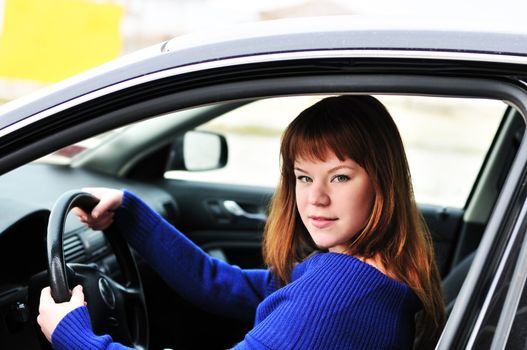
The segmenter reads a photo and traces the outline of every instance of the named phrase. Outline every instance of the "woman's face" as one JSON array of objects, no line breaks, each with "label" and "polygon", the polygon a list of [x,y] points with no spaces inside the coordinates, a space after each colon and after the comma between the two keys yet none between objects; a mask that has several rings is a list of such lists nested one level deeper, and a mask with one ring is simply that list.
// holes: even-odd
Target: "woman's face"
[{"label": "woman's face", "polygon": [[320,248],[335,252],[344,252],[347,242],[364,227],[370,215],[374,196],[373,188],[368,175],[364,169],[351,159],[340,161],[331,151],[325,161],[313,161],[300,158],[295,161],[294,168],[296,180],[296,200],[299,213],[304,224],[316,245]]}]

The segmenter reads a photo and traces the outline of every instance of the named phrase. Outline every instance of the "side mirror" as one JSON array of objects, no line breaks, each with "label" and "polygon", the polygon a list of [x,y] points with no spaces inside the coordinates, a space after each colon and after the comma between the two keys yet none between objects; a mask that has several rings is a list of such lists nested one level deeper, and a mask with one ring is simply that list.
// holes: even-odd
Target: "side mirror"
[{"label": "side mirror", "polygon": [[199,131],[189,131],[175,140],[172,146],[169,159],[166,170],[176,170],[199,171],[212,170],[221,168],[225,166],[228,158],[227,141],[223,135],[217,134],[211,132]]}]

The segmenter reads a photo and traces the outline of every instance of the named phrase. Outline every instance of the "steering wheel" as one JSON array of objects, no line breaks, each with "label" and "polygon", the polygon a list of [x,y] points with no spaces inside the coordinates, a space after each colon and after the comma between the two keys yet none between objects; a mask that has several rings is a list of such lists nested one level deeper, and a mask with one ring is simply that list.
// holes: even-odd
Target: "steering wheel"
[{"label": "steering wheel", "polygon": [[114,341],[140,349],[146,349],[148,345],[148,322],[145,299],[140,277],[135,261],[127,244],[121,233],[112,224],[104,233],[112,248],[120,267],[122,275],[122,281],[117,281],[105,274],[94,264],[65,264],[63,245],[63,236],[66,217],[72,208],[78,207],[89,213],[100,200],[88,193],[77,190],[72,190],[61,195],[54,205],[49,218],[47,237],[47,252],[49,275],[49,281],[53,298],[57,303],[69,301],[70,297],[69,289],[78,284],[82,285],[95,334],[110,334]]}]

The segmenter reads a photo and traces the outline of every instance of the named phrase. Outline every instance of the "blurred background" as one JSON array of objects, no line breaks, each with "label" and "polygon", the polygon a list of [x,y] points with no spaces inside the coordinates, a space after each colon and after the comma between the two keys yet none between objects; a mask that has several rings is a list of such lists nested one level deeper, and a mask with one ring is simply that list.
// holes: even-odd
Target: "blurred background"
[{"label": "blurred background", "polygon": [[[203,30],[234,23],[291,17],[358,14],[365,15],[377,14],[388,15],[420,15],[424,14],[443,15],[446,19],[455,16],[475,16],[507,21],[513,24],[512,16],[525,13],[527,2],[514,0],[492,1],[485,0],[467,1],[444,0],[435,2],[414,0],[391,1],[387,0],[282,0],[253,1],[233,0],[0,0],[0,104],[130,52],[191,31]],[[523,21],[518,21],[518,25],[523,25]]]}]

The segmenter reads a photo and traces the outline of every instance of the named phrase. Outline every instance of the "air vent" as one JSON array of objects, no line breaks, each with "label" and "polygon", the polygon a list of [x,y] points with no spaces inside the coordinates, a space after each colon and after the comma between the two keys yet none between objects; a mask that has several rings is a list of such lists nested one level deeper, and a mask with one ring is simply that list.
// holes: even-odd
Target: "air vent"
[{"label": "air vent", "polygon": [[74,234],[69,236],[64,239],[64,256],[66,262],[83,262],[85,259],[85,252],[83,244],[78,234]]}]

